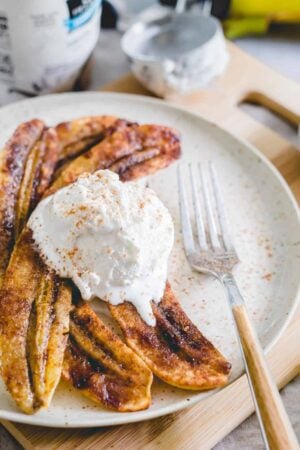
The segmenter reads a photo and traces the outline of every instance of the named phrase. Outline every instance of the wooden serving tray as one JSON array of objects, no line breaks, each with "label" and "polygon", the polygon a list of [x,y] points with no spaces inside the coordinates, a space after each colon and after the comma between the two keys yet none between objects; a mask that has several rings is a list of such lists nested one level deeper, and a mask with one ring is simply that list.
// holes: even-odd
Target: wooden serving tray
[{"label": "wooden serving tray", "polygon": [[[254,410],[245,374],[229,386],[207,399],[190,408],[174,414],[144,422],[114,427],[86,429],[56,429],[31,426],[2,421],[5,428],[27,449],[57,449],[61,450],[92,449],[144,450],[148,449],[173,450],[205,450],[211,448],[250,415]],[[231,60],[228,70],[211,88],[184,96],[174,96],[168,100],[174,102],[201,114],[225,128],[232,133],[250,142],[263,152],[274,164],[285,178],[300,203],[300,152],[287,141],[274,132],[254,120],[238,108],[238,104],[245,100],[258,102],[273,110],[296,126],[300,123],[300,86],[280,75],[240,50],[232,44],[228,44],[231,55]],[[268,355],[268,362],[279,387],[283,387],[300,372],[300,307],[283,335]],[[106,87],[104,90],[137,94],[151,95],[132,76],[128,75]]]}]

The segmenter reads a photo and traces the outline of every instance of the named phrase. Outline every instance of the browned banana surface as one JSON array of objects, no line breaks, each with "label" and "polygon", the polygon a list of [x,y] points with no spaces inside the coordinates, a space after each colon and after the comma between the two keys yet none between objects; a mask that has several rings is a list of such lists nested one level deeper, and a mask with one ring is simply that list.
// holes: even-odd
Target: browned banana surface
[{"label": "browned banana surface", "polygon": [[15,238],[17,238],[26,222],[29,215],[48,186],[51,182],[59,152],[59,144],[56,132],[52,127],[44,130],[39,140],[38,140],[30,151],[26,161],[23,177],[20,186],[16,203],[15,232]]},{"label": "browned banana surface", "polygon": [[[87,172],[92,173],[99,169],[108,169],[120,159],[141,151],[155,150],[159,152],[159,155],[169,154],[169,163],[180,156],[180,143],[177,135],[171,128],[154,125],[145,125],[129,124],[124,121],[113,133],[98,144],[79,157],[72,161],[53,183],[47,194],[51,194],[60,188],[75,181],[82,173]],[[114,125],[111,129],[115,130]],[[110,129],[107,129],[108,135]]]},{"label": "browned banana surface", "polygon": [[56,387],[60,379],[65,349],[68,338],[69,324],[69,316],[71,305],[71,294],[69,288],[55,277],[53,282],[52,273],[48,276],[44,276],[39,285],[37,295],[31,311],[30,324],[27,337],[27,342],[29,354],[29,361],[32,380],[32,385],[36,401],[38,407],[47,407],[50,403]]},{"label": "browned banana surface", "polygon": [[159,155],[159,149],[151,149],[147,150],[143,150],[135,152],[131,155],[122,158],[115,163],[110,166],[109,169],[110,170],[117,173],[122,180],[122,177],[128,170],[134,166],[139,165],[144,162],[148,162],[150,159],[155,157]]},{"label": "browned banana surface", "polygon": [[179,154],[177,157],[167,154],[166,155],[162,154],[164,155],[159,155],[149,159],[141,162],[130,167],[122,173],[120,175],[120,179],[123,181],[132,181],[144,177],[148,176],[155,173],[159,170],[167,167],[174,161],[179,158]]},{"label": "browned banana surface", "polygon": [[14,244],[15,224],[15,210],[19,188],[24,172],[26,161],[29,153],[32,148],[39,139],[44,128],[44,123],[36,118],[20,125],[6,144],[4,148],[0,153],[0,245],[0,285]]},{"label": "browned banana surface", "polygon": [[63,122],[57,125],[56,129],[61,146],[61,150],[59,160],[60,164],[66,160],[74,157],[86,150],[102,138],[104,132],[108,127],[112,126],[117,119],[116,117],[104,115],[105,116],[90,116],[72,120],[67,122]]},{"label": "browned banana surface", "polygon": [[163,298],[159,304],[153,303],[153,310],[156,320],[156,327],[151,327],[143,321],[133,305],[127,302],[116,306],[109,306],[112,315],[122,329],[127,343],[147,364],[153,372],[157,376],[167,383],[180,388],[196,390],[205,390],[222,386],[226,384],[231,366],[210,341],[208,341],[186,315],[174,295],[168,282]]},{"label": "browned banana surface", "polygon": [[24,229],[10,259],[4,278],[0,296],[0,333],[2,376],[7,387],[20,409],[27,413],[31,413],[43,406],[48,406],[60,377],[65,346],[67,337],[71,302],[71,292],[65,285],[49,272],[36,253],[33,248],[30,230]]},{"label": "browned banana surface", "polygon": [[34,185],[33,187],[30,208],[30,213],[42,197],[48,187],[49,187],[53,180],[55,168],[58,160],[61,148],[57,133],[54,128],[48,128],[43,134],[41,141],[41,154],[39,171],[38,175],[35,179]]},{"label": "browned banana surface", "polygon": [[[132,125],[132,123],[127,121],[123,119],[118,119],[113,117],[107,116],[100,116],[103,117],[104,125],[100,134],[88,136],[86,129],[87,136],[75,141],[61,149],[58,161],[56,167],[55,178],[59,178],[62,172],[65,171],[72,161],[82,155],[105,139],[105,138],[111,136],[115,132],[119,130],[124,129],[124,127]],[[81,136],[80,129],[78,131],[78,136]],[[72,137],[76,140],[76,134]],[[63,142],[60,141],[60,144],[63,145]],[[92,120],[93,116],[89,119]],[[82,119],[78,119],[79,122]]]},{"label": "browned banana surface", "polygon": [[109,408],[121,411],[135,411],[147,408],[150,404],[151,399],[150,390],[152,382],[152,373],[143,361],[113,332],[108,328],[87,304],[82,303],[71,312],[70,337],[65,355],[63,373],[63,378],[91,399]]},{"label": "browned banana surface", "polygon": [[86,151],[98,143],[103,139],[103,133],[100,134],[95,136],[84,138],[71,144],[67,146],[61,150],[60,155],[58,162],[58,166],[59,168],[67,162],[72,159],[73,159]]},{"label": "browned banana surface", "polygon": [[[57,384],[60,378],[64,352],[67,340],[71,294],[64,284],[58,281],[52,272],[48,272],[31,247],[28,229],[16,245],[4,278],[3,287],[0,293],[0,314],[4,319],[0,329],[1,333],[0,340],[2,352],[3,377],[9,390],[20,408],[25,412],[31,413],[41,407],[49,404]],[[31,149],[27,158],[16,204],[15,231],[16,237],[21,231],[27,220],[29,213],[51,181],[59,152],[59,144],[55,128],[44,129],[40,138]],[[7,341],[12,336],[15,325],[21,331],[27,351],[23,352],[21,339],[11,339],[11,347],[7,346]],[[16,360],[18,364],[18,377],[14,381],[12,374],[15,370]],[[16,359],[10,357],[15,348]],[[24,270],[18,270],[22,264]],[[18,307],[18,315],[14,309]]]},{"label": "browned banana surface", "polygon": [[69,121],[59,123],[56,127],[57,134],[63,148],[71,144],[78,142],[79,140],[95,136],[103,132],[107,128],[111,126],[118,119],[115,116],[103,115],[100,116],[91,116],[83,117]]},{"label": "browned banana surface", "polygon": [[[119,174],[122,181],[131,181],[154,173],[168,166],[173,162],[180,157],[181,152],[180,145],[180,140],[178,134],[170,128],[166,127],[158,127],[154,125],[143,125],[144,132],[147,137],[143,145],[149,150],[143,152],[144,156],[139,152],[135,152],[130,160],[122,164],[122,160],[115,164],[119,165],[119,170],[116,170]],[[114,171],[114,166],[109,168]],[[131,157],[127,157],[128,160]]]}]

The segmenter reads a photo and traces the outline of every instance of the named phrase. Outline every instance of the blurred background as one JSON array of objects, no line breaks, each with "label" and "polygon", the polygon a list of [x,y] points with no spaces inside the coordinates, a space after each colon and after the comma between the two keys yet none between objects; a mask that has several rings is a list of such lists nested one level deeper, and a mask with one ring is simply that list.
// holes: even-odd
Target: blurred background
[{"label": "blurred background", "polygon": [[[261,61],[287,77],[299,83],[300,79],[300,0],[215,0],[211,2],[195,0],[189,0],[186,4],[187,9],[192,15],[199,11],[207,15],[211,14],[220,20],[226,37],[242,49]],[[129,60],[122,50],[120,41],[124,32],[137,21],[153,19],[163,12],[174,10],[177,0],[112,0],[108,2],[104,0],[101,23],[102,29],[94,53],[89,89],[96,89],[118,78],[130,70]],[[294,145],[299,146],[299,138],[296,128],[259,105],[249,104],[242,104],[241,107],[248,113],[271,128],[280,133]],[[189,34],[188,27],[184,33]]]},{"label": "blurred background", "polygon": [[[96,90],[118,78],[131,70],[141,83],[158,96],[167,97],[174,92],[182,93],[192,90],[211,88],[215,78],[225,73],[229,58],[224,38],[234,41],[238,46],[289,78],[300,83],[300,0],[97,0],[26,0],[26,9],[22,0],[0,0],[0,105],[21,99],[38,95],[69,90]],[[293,142],[297,143],[297,133],[289,124],[279,123],[279,119],[267,111],[261,112],[259,107],[243,105],[247,112],[263,119],[272,128],[278,129]]]},{"label": "blurred background", "polygon": [[[186,5],[191,12],[198,10],[202,10],[204,5],[211,9],[211,14],[221,20],[226,37],[234,41],[237,45],[280,72],[300,83],[300,0],[217,0],[210,2],[189,0]],[[92,86],[96,88],[102,83],[110,82],[117,70],[119,74],[129,69],[129,65],[121,49],[119,42],[121,35],[130,25],[141,18],[152,18],[163,9],[175,8],[176,0],[163,0],[159,2],[154,0],[113,0],[109,2],[105,0],[103,4],[102,23],[103,32],[100,36],[99,43],[96,48],[97,64],[93,71]],[[114,48],[115,52],[106,52],[109,47]],[[105,64],[104,69],[101,62]]]},{"label": "blurred background", "polygon": [[[132,61],[164,60],[164,70],[174,77],[167,84],[182,92],[190,88],[206,87],[214,76],[219,75],[226,69],[226,51],[222,29],[226,38],[233,40],[237,45],[290,78],[300,82],[300,0],[97,0],[26,0],[26,9],[22,0],[0,0],[0,105],[23,98],[58,91],[77,89],[96,89],[120,76],[131,68],[143,83],[162,97],[168,95],[164,86],[159,86],[152,67],[148,64],[143,70],[150,70],[152,82],[133,65]],[[187,59],[186,54],[198,51],[197,58]],[[128,37],[124,40],[121,49],[121,37],[127,32]]]}]

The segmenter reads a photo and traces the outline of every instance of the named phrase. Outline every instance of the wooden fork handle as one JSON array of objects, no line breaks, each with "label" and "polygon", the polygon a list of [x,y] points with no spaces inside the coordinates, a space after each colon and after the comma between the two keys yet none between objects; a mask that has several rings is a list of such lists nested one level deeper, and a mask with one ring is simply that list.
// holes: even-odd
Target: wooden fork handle
[{"label": "wooden fork handle", "polygon": [[247,370],[253,391],[260,414],[261,421],[262,421],[265,433],[270,449],[282,450],[289,449],[299,449],[298,442],[286,412],[277,388],[270,373],[254,328],[249,318],[247,310],[244,304],[234,305],[232,309],[239,335],[242,348],[247,365]]},{"label": "wooden fork handle", "polygon": [[230,281],[229,286],[222,280],[227,289],[230,302],[238,333],[245,364],[246,370],[263,436],[266,444],[272,450],[290,450],[299,449],[299,445],[296,436],[292,427],[276,385],[271,375],[255,330],[250,319],[245,305],[234,279],[230,277]]}]

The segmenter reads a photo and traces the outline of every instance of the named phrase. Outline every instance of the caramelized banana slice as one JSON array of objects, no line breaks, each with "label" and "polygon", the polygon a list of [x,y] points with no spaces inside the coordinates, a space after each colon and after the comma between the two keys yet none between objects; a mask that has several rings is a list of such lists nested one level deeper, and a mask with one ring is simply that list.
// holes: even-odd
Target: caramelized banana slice
[{"label": "caramelized banana slice", "polygon": [[[110,135],[110,129],[106,130],[108,135],[105,139],[82,155],[69,163],[65,169],[59,175],[52,185],[47,194],[51,194],[62,187],[75,181],[82,173],[87,172],[92,173],[99,169],[105,169],[109,168],[121,158],[129,156],[136,152],[157,149],[162,157],[166,154],[171,155],[168,159],[169,163],[180,156],[180,144],[179,139],[173,130],[167,127],[152,125],[143,125],[129,124],[122,120],[118,127],[112,126],[112,134]],[[150,163],[150,159],[143,164]],[[137,172],[135,178],[138,178]]]},{"label": "caramelized banana slice", "polygon": [[179,153],[178,156],[174,156],[171,154],[160,154],[156,156],[141,162],[133,165],[124,171],[119,174],[122,181],[132,181],[144,177],[148,176],[155,173],[159,170],[167,167],[174,161],[179,158]]},{"label": "caramelized banana slice", "polygon": [[71,291],[47,270],[33,248],[30,230],[24,229],[10,259],[5,275],[0,295],[0,342],[3,380],[20,409],[27,413],[31,413],[43,406],[48,406],[60,376],[68,330],[69,314],[71,304]]},{"label": "caramelized banana slice", "polygon": [[66,122],[59,123],[56,127],[56,131],[61,144],[63,150],[66,147],[83,139],[98,135],[104,131],[104,130],[113,125],[116,120],[118,120],[116,116],[103,115],[101,116],[91,116],[83,117]]},{"label": "caramelized banana slice", "polygon": [[53,278],[50,272],[49,276],[43,277],[38,287],[38,292],[33,305],[31,313],[27,341],[28,348],[30,369],[32,376],[32,383],[37,403],[41,406],[48,406],[61,375],[64,352],[68,338],[69,322],[69,316],[71,304],[71,296],[68,288],[55,277],[53,283]]},{"label": "caramelized banana slice", "polygon": [[59,143],[55,129],[50,128],[43,131],[41,137],[36,143],[30,151],[27,160],[17,199],[16,206],[15,231],[15,237],[17,238],[26,222],[30,213],[35,206],[47,187],[49,186],[54,170],[58,156],[59,150]]},{"label": "caramelized banana slice", "polygon": [[143,321],[133,305],[127,302],[116,306],[109,306],[112,315],[123,331],[127,344],[143,359],[153,372],[157,376],[167,383],[180,388],[195,390],[205,390],[222,386],[227,383],[230,365],[214,346],[201,333],[185,314],[173,293],[169,284],[167,283],[164,297],[158,305],[153,302],[153,310],[156,320],[156,327],[151,327]]},{"label": "caramelized banana slice", "polygon": [[159,151],[155,154],[153,151],[153,155],[149,158],[139,159],[141,160],[136,159],[135,163],[129,165],[125,170],[118,172],[122,181],[130,181],[153,174],[159,170],[168,167],[173,162],[180,157],[181,152],[180,143],[180,139],[176,131],[167,127],[158,127],[155,125],[142,125],[143,131],[147,137],[144,143],[145,148],[150,148],[153,146],[152,151],[157,150]]},{"label": "caramelized banana slice", "polygon": [[[53,274],[47,271],[33,250],[30,241],[30,233],[27,229],[16,246],[4,278],[3,287],[0,293],[0,343],[3,378],[12,395],[21,409],[25,412],[31,413],[42,406],[48,406],[56,386],[60,378],[64,351],[67,339],[68,326],[71,297],[69,290],[60,282],[56,282]],[[44,192],[52,178],[59,151],[59,145],[55,129],[41,129],[45,126],[39,121],[33,121],[35,127],[22,168],[23,173],[15,203],[15,213],[12,224],[14,229],[16,239],[25,224],[30,212]],[[24,133],[19,134],[20,146],[25,145],[28,139]],[[24,128],[28,131],[28,127],[23,124],[17,131],[14,136]],[[11,249],[7,250],[8,257]],[[37,130],[41,130],[39,135]]]},{"label": "caramelized banana slice", "polygon": [[54,128],[48,128],[43,134],[41,139],[40,152],[40,162],[33,186],[32,195],[31,194],[30,213],[36,205],[40,200],[44,194],[46,190],[50,185],[53,179],[55,170],[59,156],[61,148],[57,133]]},{"label": "caramelized banana slice", "polygon": [[24,172],[27,158],[30,151],[40,137],[44,127],[44,123],[36,118],[30,121],[22,124],[17,128],[12,136],[3,149],[0,154],[0,190],[1,194],[0,211],[0,285],[14,244],[15,226],[15,210],[19,188]]},{"label": "caramelized banana slice", "polygon": [[141,359],[121,341],[119,337],[107,327],[87,304],[82,303],[71,312],[70,337],[65,354],[63,372],[63,378],[89,398],[109,408],[121,411],[137,411],[149,407],[151,399],[150,389],[152,382],[152,373]]},{"label": "caramelized banana slice", "polygon": [[103,132],[95,136],[83,138],[70,144],[65,147],[61,149],[60,156],[58,162],[58,166],[60,167],[69,160],[73,159],[88,150],[93,146],[100,142],[103,137]]},{"label": "caramelized banana slice", "polygon": [[117,118],[113,116],[90,116],[77,119],[67,122],[62,122],[56,126],[56,130],[61,146],[59,162],[59,165],[69,159],[73,158],[83,152],[102,139],[104,131],[111,126],[117,121]]},{"label": "caramelized banana slice", "polygon": [[117,173],[122,180],[123,175],[131,168],[136,165],[144,162],[148,162],[150,159],[155,157],[159,155],[159,149],[154,148],[156,149],[152,149],[135,152],[131,155],[122,158],[115,163],[110,166],[109,169],[110,170]]},{"label": "caramelized banana slice", "polygon": [[[56,178],[59,178],[62,172],[66,170],[70,163],[76,158],[89,150],[93,147],[97,145],[107,137],[112,135],[115,132],[122,129],[126,126],[130,126],[132,124],[125,120],[107,116],[101,116],[98,118],[96,115],[96,120],[101,119],[101,125],[102,125],[100,134],[93,134],[93,128],[86,128],[84,120],[78,118],[78,122],[82,123],[82,128],[74,126],[74,134],[71,133],[70,139],[75,139],[71,143],[61,148],[60,155],[56,167]],[[62,138],[59,143],[63,146],[66,141],[66,138]],[[92,121],[94,117],[90,117],[89,120]],[[87,134],[90,130],[91,135]],[[85,137],[78,138],[83,135]]]}]

